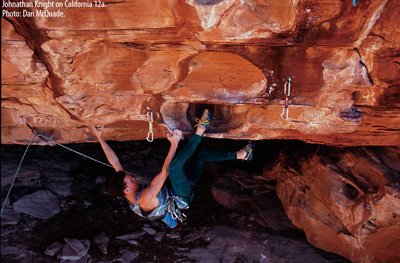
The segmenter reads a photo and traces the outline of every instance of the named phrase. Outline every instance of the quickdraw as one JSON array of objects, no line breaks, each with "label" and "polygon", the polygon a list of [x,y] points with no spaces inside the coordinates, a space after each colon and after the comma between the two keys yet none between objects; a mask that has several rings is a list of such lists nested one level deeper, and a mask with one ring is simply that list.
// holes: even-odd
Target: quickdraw
[{"label": "quickdraw", "polygon": [[172,214],[171,215],[172,219],[178,219],[181,223],[185,221],[187,218],[187,216],[182,212],[180,210],[176,205],[175,202],[173,195],[168,201],[168,212]]},{"label": "quickdraw", "polygon": [[149,125],[149,129],[146,140],[150,142],[153,142],[154,135],[153,132],[153,110],[152,112],[151,108],[147,107],[147,120]]},{"label": "quickdraw", "polygon": [[292,78],[290,77],[286,77],[286,81],[284,85],[285,104],[285,105],[282,111],[282,114],[280,115],[283,120],[288,120],[289,112],[289,99],[291,91],[291,82]]}]

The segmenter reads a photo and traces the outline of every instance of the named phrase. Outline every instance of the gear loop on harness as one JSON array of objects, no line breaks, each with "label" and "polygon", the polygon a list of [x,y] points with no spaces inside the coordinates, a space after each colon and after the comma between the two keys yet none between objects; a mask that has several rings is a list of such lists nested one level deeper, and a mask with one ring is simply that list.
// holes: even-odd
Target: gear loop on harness
[{"label": "gear loop on harness", "polygon": [[283,120],[288,120],[289,112],[289,99],[291,92],[291,85],[292,77],[286,77],[286,82],[285,82],[283,91],[285,96],[285,104],[283,109],[282,110],[282,114],[280,115]]},{"label": "gear loop on harness", "polygon": [[147,107],[147,120],[149,125],[149,129],[146,140],[150,142],[153,142],[154,135],[153,130],[153,112],[150,107]]}]

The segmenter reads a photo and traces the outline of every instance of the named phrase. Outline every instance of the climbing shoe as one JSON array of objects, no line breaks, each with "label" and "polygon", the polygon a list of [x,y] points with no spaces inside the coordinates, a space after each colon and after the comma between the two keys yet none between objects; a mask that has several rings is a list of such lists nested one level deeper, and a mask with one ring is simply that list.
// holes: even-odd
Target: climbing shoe
[{"label": "climbing shoe", "polygon": [[243,160],[248,161],[252,160],[253,158],[253,150],[255,146],[254,142],[249,141],[249,142],[244,148],[246,154]]},{"label": "climbing shoe", "polygon": [[208,109],[205,109],[203,112],[201,119],[196,118],[195,121],[197,123],[194,127],[200,126],[201,127],[205,129],[208,128],[209,124],[210,124],[211,114]]}]

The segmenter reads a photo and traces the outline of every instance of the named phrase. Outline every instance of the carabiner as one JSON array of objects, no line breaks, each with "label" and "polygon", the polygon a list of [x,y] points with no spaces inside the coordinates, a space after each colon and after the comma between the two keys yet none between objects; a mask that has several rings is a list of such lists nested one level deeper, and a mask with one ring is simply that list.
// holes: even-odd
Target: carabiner
[{"label": "carabiner", "polygon": [[284,85],[285,104],[285,105],[282,111],[282,114],[280,115],[283,120],[288,120],[289,110],[289,99],[291,91],[291,82],[292,78],[290,77],[286,77],[286,81]]},{"label": "carabiner", "polygon": [[291,79],[293,78],[289,77],[286,77],[287,80],[284,85],[284,95],[286,96],[290,96],[291,83]]},{"label": "carabiner", "polygon": [[170,212],[171,214],[172,219],[176,220],[178,217],[177,213],[175,212]]},{"label": "carabiner", "polygon": [[152,142],[153,142],[153,133],[151,132],[149,132],[146,138],[147,141]]},{"label": "carabiner", "polygon": [[149,125],[149,129],[146,140],[150,142],[153,142],[154,135],[153,132],[153,113],[151,109],[152,108],[147,107],[147,120]]},{"label": "carabiner", "polygon": [[181,213],[181,219],[182,221],[181,222],[185,221],[187,218],[187,216],[183,213]]},{"label": "carabiner", "polygon": [[288,118],[289,113],[289,109],[290,108],[287,107],[283,108],[282,113],[281,115],[280,115],[283,120],[287,120]]}]

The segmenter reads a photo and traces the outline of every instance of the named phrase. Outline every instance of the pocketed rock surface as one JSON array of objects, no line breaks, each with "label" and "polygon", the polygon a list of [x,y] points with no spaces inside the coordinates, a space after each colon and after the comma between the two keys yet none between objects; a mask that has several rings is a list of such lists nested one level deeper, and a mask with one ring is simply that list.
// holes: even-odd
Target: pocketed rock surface
[{"label": "pocketed rock surface", "polygon": [[[121,141],[146,139],[147,133],[146,110],[149,106],[154,114],[154,137],[163,139],[165,128],[179,128],[190,134],[192,120],[206,104],[213,110],[216,125],[208,137],[235,139],[295,139],[321,144],[355,146],[376,145],[386,146],[399,145],[400,101],[399,45],[400,41],[399,21],[400,5],[397,0],[364,0],[353,6],[352,1],[332,0],[317,1],[309,0],[276,0],[216,1],[186,0],[122,1],[107,1],[107,8],[64,8],[65,18],[47,18],[27,17],[2,19],[2,99],[1,142],[7,144],[27,144],[32,134],[18,117],[23,116],[30,125],[62,143],[87,142],[93,140],[85,127],[102,124],[106,127],[105,138]],[[289,100],[289,112],[287,120],[280,118],[285,104],[284,86],[287,77],[292,77]],[[49,144],[36,138],[34,144]]]}]

